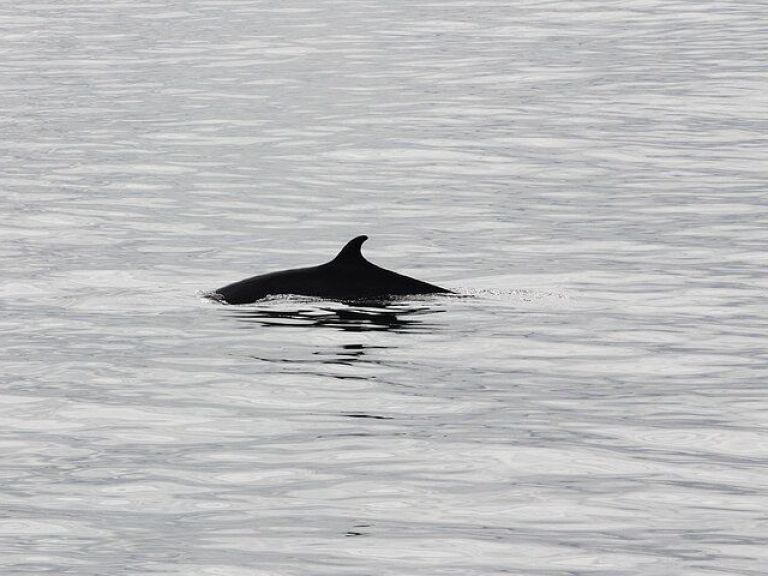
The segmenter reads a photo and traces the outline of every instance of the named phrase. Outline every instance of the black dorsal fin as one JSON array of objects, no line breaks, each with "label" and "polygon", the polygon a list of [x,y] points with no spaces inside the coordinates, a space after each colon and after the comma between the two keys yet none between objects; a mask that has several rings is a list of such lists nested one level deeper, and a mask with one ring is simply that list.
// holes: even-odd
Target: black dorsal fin
[{"label": "black dorsal fin", "polygon": [[339,264],[346,264],[364,262],[365,260],[361,253],[361,245],[369,238],[365,234],[351,239],[342,249],[333,260],[332,262]]}]

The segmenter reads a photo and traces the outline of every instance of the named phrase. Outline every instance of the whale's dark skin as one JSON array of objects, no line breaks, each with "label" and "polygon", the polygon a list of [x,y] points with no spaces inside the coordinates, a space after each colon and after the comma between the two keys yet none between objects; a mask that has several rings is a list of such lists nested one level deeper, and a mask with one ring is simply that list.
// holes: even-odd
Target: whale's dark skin
[{"label": "whale's dark skin", "polygon": [[215,290],[211,297],[232,304],[242,304],[251,303],[270,295],[289,294],[309,296],[335,300],[376,299],[391,296],[450,293],[450,290],[384,269],[367,261],[361,254],[361,245],[369,238],[363,234],[349,241],[334,259],[319,266],[286,270],[251,277]]}]

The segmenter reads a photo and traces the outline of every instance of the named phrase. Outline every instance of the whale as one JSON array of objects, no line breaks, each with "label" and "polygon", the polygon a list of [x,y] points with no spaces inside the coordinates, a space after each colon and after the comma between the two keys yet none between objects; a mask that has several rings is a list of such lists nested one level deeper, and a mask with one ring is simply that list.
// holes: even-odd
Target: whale
[{"label": "whale", "polygon": [[369,238],[365,234],[351,239],[331,261],[317,266],[277,271],[255,276],[227,285],[207,294],[209,298],[230,304],[249,304],[270,296],[291,294],[333,300],[370,300],[398,296],[453,293],[447,289],[379,267],[365,259],[361,252],[361,246]]}]

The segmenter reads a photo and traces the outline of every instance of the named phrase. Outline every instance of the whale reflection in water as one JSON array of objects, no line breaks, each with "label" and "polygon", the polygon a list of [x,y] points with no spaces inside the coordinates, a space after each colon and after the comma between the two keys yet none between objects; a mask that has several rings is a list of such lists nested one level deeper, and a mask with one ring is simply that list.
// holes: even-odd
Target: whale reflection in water
[{"label": "whale reflection in water", "polygon": [[369,301],[331,303],[327,301],[320,302],[291,297],[265,301],[263,304],[226,309],[230,316],[241,321],[241,327],[248,328],[256,325],[263,326],[302,327],[323,327],[347,331],[371,331],[430,332],[434,330],[435,324],[424,321],[424,316],[444,312],[443,308],[437,308],[427,305],[413,305],[400,302]]}]

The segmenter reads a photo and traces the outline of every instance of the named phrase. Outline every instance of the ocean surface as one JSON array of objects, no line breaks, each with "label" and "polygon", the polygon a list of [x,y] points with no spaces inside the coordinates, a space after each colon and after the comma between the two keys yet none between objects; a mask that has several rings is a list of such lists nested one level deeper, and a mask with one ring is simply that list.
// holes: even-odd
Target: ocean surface
[{"label": "ocean surface", "polygon": [[[0,574],[74,576],[490,576],[763,576],[768,570],[768,6],[763,2],[656,0],[626,2],[327,0],[32,1],[0,5]],[[458,295],[358,305],[289,297],[230,307],[203,299],[204,292],[254,274],[326,262],[353,236],[369,234],[363,253],[376,264],[455,290]]]}]

